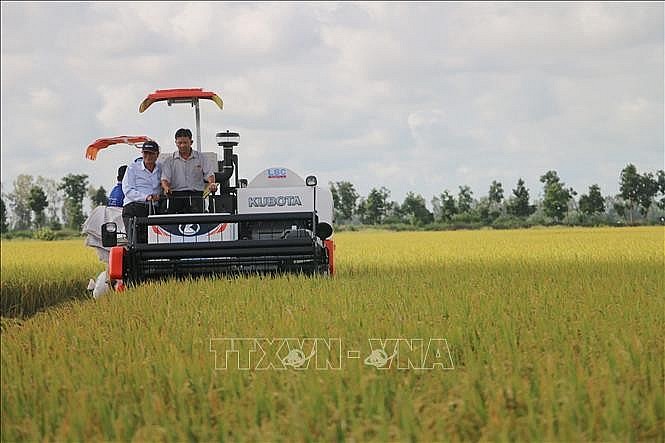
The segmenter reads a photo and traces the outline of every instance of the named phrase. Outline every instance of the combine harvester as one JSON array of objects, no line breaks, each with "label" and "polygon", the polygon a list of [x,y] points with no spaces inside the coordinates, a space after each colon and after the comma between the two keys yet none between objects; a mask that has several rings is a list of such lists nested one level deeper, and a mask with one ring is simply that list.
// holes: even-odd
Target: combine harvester
[{"label": "combine harvester", "polygon": [[[315,175],[304,179],[286,167],[272,167],[264,170],[249,182],[238,177],[238,156],[233,152],[239,143],[239,134],[227,131],[215,134],[222,157],[218,162],[216,152],[202,152],[218,166],[215,178],[220,188],[214,193],[203,192],[203,213],[161,214],[157,207],[148,217],[134,217],[129,226],[122,226],[121,208],[97,207],[83,226],[87,234],[86,245],[96,248],[100,259],[108,262],[108,274],[98,278],[96,286],[107,284],[116,289],[127,285],[163,277],[260,273],[334,274],[334,243],[332,236],[333,199],[330,190],[318,187]],[[216,94],[200,89],[157,90],[141,103],[139,111],[144,113],[154,102],[167,101],[168,105],[185,103],[195,108],[196,124],[196,148],[201,151],[199,100],[212,100],[221,110],[223,102]],[[94,160],[101,149],[121,143],[137,146],[150,138],[146,136],[122,136],[97,140],[86,149],[87,158]],[[147,243],[136,242],[138,229],[148,229]],[[163,196],[160,201],[168,206],[174,197]],[[172,154],[161,153],[158,162]]]}]

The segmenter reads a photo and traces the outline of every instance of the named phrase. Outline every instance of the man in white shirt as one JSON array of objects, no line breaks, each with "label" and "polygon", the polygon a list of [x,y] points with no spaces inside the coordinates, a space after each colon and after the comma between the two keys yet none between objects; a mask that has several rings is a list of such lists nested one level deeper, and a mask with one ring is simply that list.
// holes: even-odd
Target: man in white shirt
[{"label": "man in white shirt", "polygon": [[[122,215],[127,233],[131,232],[131,218],[136,217],[146,217],[153,212],[160,197],[160,189],[161,167],[156,161],[159,154],[159,145],[154,141],[145,141],[142,147],[142,157],[129,166],[122,181],[122,188],[125,193],[123,211]],[[147,226],[143,224],[136,224],[137,242],[142,243],[147,243]]]},{"label": "man in white shirt", "polygon": [[183,128],[176,130],[175,143],[178,150],[165,160],[162,166],[161,184],[165,194],[170,197],[169,202],[169,213],[203,213],[203,192],[207,183],[211,192],[215,192],[217,188],[214,173],[217,165],[213,165],[200,153],[192,149],[193,140],[191,130]]}]

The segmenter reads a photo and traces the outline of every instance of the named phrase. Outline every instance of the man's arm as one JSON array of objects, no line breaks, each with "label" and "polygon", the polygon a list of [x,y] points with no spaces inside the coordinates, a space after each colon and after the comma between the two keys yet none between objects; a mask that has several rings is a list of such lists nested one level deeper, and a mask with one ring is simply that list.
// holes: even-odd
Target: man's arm
[{"label": "man's arm", "polygon": [[171,163],[170,159],[166,159],[162,164],[161,171],[161,185],[163,190],[165,194],[171,194],[171,184],[170,182],[172,173]]},{"label": "man's arm", "polygon": [[128,200],[132,202],[139,202],[144,201],[148,198],[149,194],[145,194],[138,191],[136,187],[136,180],[134,168],[130,167],[127,170],[122,182],[123,190],[125,194],[125,200]]},{"label": "man's arm", "polygon": [[215,179],[214,170],[212,166],[210,161],[203,155],[202,163],[203,167],[204,179],[208,182],[209,188],[212,192],[216,192],[217,186]]}]

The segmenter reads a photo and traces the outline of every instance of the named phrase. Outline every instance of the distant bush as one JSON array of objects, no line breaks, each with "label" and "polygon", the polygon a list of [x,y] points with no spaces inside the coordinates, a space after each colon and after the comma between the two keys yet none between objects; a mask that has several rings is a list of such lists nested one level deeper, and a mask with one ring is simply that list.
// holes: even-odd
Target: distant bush
[{"label": "distant bush", "polygon": [[537,211],[532,214],[526,219],[526,223],[530,226],[538,226],[536,225],[545,226],[550,226],[555,224],[554,220],[546,215],[541,211]]},{"label": "distant bush", "polygon": [[619,219],[604,213],[588,215],[573,210],[558,223],[553,219],[547,216],[540,210],[525,219],[507,214],[500,215],[490,223],[482,219],[480,215],[476,213],[457,214],[447,221],[439,221],[423,225],[414,225],[407,223],[359,224],[350,224],[334,225],[334,232],[378,230],[403,231],[439,231],[462,230],[491,229],[517,229],[539,227],[562,226],[560,225],[591,227],[598,226],[612,226],[616,227],[627,226],[665,225],[665,215],[662,220],[658,218],[634,220],[632,224],[626,223],[623,219]]},{"label": "distant bush", "polygon": [[54,220],[50,222],[48,227],[54,231],[58,231],[63,229],[62,225],[59,221],[55,220]]},{"label": "distant bush", "polygon": [[2,234],[1,238],[5,240],[32,239],[46,241],[71,239],[78,238],[82,238],[83,234],[77,230],[65,229],[55,230],[49,227],[45,227],[34,231],[26,230],[14,231],[10,231]]},{"label": "distant bush", "polygon": [[56,235],[54,231],[47,227],[42,228],[38,229],[33,233],[33,238],[39,240],[52,241],[56,239]]},{"label": "distant bush", "polygon": [[563,224],[571,226],[583,226],[586,221],[587,217],[583,214],[579,212],[575,211],[571,211],[563,218],[562,223]]},{"label": "distant bush", "polygon": [[31,239],[33,236],[33,232],[28,230],[16,230],[12,231],[9,231],[5,233],[2,234],[2,238],[5,239]]},{"label": "distant bush", "polygon": [[580,219],[578,223],[581,226],[589,227],[596,226],[607,226],[612,224],[610,218],[605,214],[593,214],[591,215],[583,215]]},{"label": "distant bush", "polygon": [[526,220],[512,215],[505,214],[498,217],[492,224],[492,228],[497,229],[515,229],[531,227],[533,225]]},{"label": "distant bush", "polygon": [[404,223],[391,223],[385,225],[385,229],[391,230],[392,231],[396,231],[400,232],[405,231],[421,231],[422,227],[419,225],[415,225]]},{"label": "distant bush", "polygon": [[481,217],[476,213],[464,213],[460,214],[456,214],[452,216],[448,224],[453,225],[471,225],[478,224],[482,223]]},{"label": "distant bush", "polygon": [[84,236],[80,231],[69,229],[61,229],[60,231],[56,231],[55,234],[57,240],[80,238],[84,237]]}]

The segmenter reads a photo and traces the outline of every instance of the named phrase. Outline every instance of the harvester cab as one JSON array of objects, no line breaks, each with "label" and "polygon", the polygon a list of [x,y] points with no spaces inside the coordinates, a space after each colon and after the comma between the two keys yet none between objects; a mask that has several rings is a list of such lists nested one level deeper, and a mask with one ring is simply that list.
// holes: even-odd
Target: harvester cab
[{"label": "harvester cab", "polygon": [[[102,250],[99,258],[108,257],[108,275],[110,279],[130,284],[163,277],[253,273],[279,273],[288,272],[332,275],[334,271],[333,202],[330,189],[319,187],[315,176],[302,177],[286,167],[273,167],[263,170],[250,182],[238,176],[238,155],[233,151],[239,144],[240,134],[226,130],[216,133],[216,143],[221,153],[203,152],[216,166],[215,181],[219,186],[214,192],[204,191],[200,198],[200,203],[188,207],[197,209],[181,214],[168,210],[178,197],[164,196],[159,206],[151,207],[148,217],[135,217],[124,227],[116,213],[113,219],[104,219],[95,234],[102,244],[88,244]],[[157,90],[140,103],[139,111],[144,113],[154,102],[165,101],[170,105],[180,103],[190,104],[195,108],[197,148],[201,149],[199,100],[210,99],[222,110],[223,102],[217,94],[199,89]],[[87,158],[94,159],[100,150],[117,143],[137,144],[147,136],[100,139],[88,147]],[[163,160],[171,154],[161,154],[158,162]]]}]

